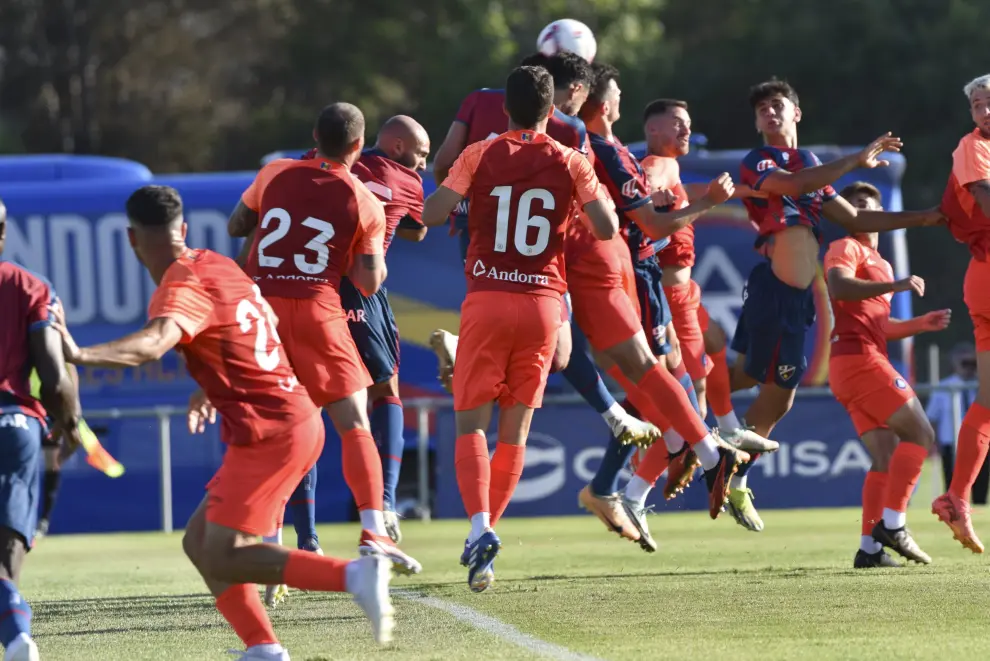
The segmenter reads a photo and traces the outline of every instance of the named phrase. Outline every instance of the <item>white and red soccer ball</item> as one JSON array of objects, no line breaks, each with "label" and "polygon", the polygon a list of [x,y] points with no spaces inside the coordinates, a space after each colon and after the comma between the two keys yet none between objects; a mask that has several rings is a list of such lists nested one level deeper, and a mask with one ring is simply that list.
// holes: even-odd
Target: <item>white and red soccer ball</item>
[{"label": "white and red soccer ball", "polygon": [[551,56],[562,50],[570,51],[580,56],[590,63],[594,59],[597,49],[597,43],[594,35],[588,26],[579,21],[572,19],[561,19],[552,22],[542,30],[537,40],[537,50],[547,56]]}]

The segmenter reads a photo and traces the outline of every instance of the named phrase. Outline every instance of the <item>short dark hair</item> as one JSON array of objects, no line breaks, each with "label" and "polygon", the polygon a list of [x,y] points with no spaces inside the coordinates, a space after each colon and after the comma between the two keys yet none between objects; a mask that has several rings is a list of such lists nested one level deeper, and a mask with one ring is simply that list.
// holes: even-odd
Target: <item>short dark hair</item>
[{"label": "short dark hair", "polygon": [[521,62],[520,66],[539,66],[544,68],[552,75],[554,82],[555,90],[566,90],[572,85],[580,84],[588,88],[591,84],[594,76],[592,67],[584,58],[569,51],[560,51],[552,56],[547,56],[541,53],[537,53],[526,58]]},{"label": "short dark hair", "polygon": [[793,87],[787,82],[774,77],[771,80],[760,83],[750,88],[749,97],[749,102],[752,108],[756,108],[758,104],[775,96],[781,96],[790,100],[795,106],[799,106],[799,99],[797,94]]},{"label": "short dark hair", "polygon": [[602,62],[597,62],[592,65],[593,76],[588,99],[588,103],[599,104],[603,103],[609,90],[609,83],[614,80],[617,82],[620,76],[618,69],[612,65]]},{"label": "short dark hair", "polygon": [[872,184],[864,181],[857,181],[844,187],[840,193],[841,197],[848,199],[855,195],[864,194],[876,200],[878,204],[882,204],[882,195],[878,188]]},{"label": "short dark hair", "polygon": [[176,220],[182,218],[183,210],[182,200],[177,190],[169,186],[155,185],[147,185],[136,190],[128,199],[126,203],[126,212],[129,219],[133,224],[145,227],[166,227]]},{"label": "short dark hair", "polygon": [[661,98],[650,102],[646,107],[644,111],[644,122],[656,115],[661,115],[666,113],[673,108],[679,108],[688,109],[688,102],[681,100]]},{"label": "short dark hair", "polygon": [[514,124],[522,128],[532,128],[543,119],[547,117],[553,104],[554,92],[553,78],[545,68],[537,66],[519,66],[510,73],[505,83],[505,106],[510,118]]},{"label": "short dark hair", "polygon": [[319,150],[323,155],[331,157],[339,157],[346,153],[351,145],[365,134],[365,119],[361,110],[355,105],[344,102],[337,102],[324,107],[317,120],[316,126],[317,142]]}]

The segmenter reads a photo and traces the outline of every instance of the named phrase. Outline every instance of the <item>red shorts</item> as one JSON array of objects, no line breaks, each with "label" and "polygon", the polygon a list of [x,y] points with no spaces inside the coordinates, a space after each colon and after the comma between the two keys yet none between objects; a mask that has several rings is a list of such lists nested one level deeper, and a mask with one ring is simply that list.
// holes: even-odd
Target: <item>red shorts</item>
[{"label": "red shorts", "polygon": [[990,351],[990,263],[980,261],[974,258],[970,262],[965,276],[963,290],[965,302],[969,310],[974,327],[975,345],[978,352]]},{"label": "red shorts", "polygon": [[874,353],[831,356],[829,362],[829,384],[837,400],[846,408],[857,432],[861,437],[867,431],[887,428],[886,421],[906,403],[916,396],[912,388],[892,366],[886,357]]},{"label": "red shorts", "polygon": [[504,408],[519,403],[531,408],[540,408],[557,340],[557,332],[560,326],[560,301],[552,297],[506,292],[484,291],[469,293],[462,304],[460,332],[453,381],[454,405],[455,411],[471,410],[494,401]]},{"label": "red shorts", "polygon": [[599,241],[576,261],[567,263],[567,279],[575,321],[595,349],[606,350],[630,339],[642,329],[635,291],[635,281],[628,249],[624,241],[620,240]]},{"label": "red shorts", "polygon": [[698,314],[699,324],[703,335],[708,332],[710,325],[710,317],[708,312],[704,305],[700,305],[698,310]]},{"label": "red shorts", "polygon": [[302,479],[319,458],[324,444],[325,432],[321,415],[315,412],[311,417],[279,434],[248,444],[228,445],[221,466],[207,485],[206,520],[212,523],[252,535],[269,535],[281,519],[286,503]]},{"label": "red shorts", "polygon": [[343,310],[318,298],[296,299],[292,298],[266,297],[279,321],[278,332],[299,382],[304,386],[315,403],[321,407],[343,399],[372,385],[373,381],[354,343]]},{"label": "red shorts", "polygon": [[680,346],[685,367],[694,382],[706,377],[713,367],[712,361],[707,358],[704,345],[703,329],[701,325],[701,287],[694,281],[690,279],[687,283],[663,288],[671,311],[674,327]]}]

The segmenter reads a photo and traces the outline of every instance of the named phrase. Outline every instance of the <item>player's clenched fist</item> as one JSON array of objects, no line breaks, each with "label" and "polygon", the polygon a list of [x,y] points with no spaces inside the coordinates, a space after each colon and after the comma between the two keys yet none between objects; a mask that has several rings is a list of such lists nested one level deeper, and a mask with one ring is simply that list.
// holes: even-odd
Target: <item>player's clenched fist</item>
[{"label": "player's clenched fist", "polygon": [[895,282],[893,288],[894,292],[912,291],[920,297],[923,297],[925,292],[925,282],[921,277],[912,275],[907,278],[902,279]]},{"label": "player's clenched fist", "polygon": [[949,326],[951,319],[951,309],[943,309],[926,313],[920,317],[923,331],[940,331],[945,329]]},{"label": "player's clenched fist", "polygon": [[724,172],[709,183],[706,193],[706,197],[714,204],[722,204],[732,197],[735,191],[734,185],[730,174]]},{"label": "player's clenched fist", "polygon": [[676,196],[673,191],[666,189],[658,189],[652,193],[651,197],[654,207],[665,207],[672,206],[676,201]]}]

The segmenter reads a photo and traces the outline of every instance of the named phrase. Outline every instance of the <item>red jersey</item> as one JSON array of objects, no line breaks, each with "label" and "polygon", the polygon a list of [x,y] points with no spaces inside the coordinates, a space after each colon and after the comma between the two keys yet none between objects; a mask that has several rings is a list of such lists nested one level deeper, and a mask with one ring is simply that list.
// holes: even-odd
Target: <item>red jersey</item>
[{"label": "red jersey", "polygon": [[982,136],[978,128],[961,139],[953,154],[953,168],[941,204],[941,210],[948,219],[951,232],[958,241],[968,244],[973,257],[980,261],[987,261],[990,254],[990,219],[984,213],[974,197],[967,189],[967,185],[979,181],[990,180],[990,140]]},{"label": "red jersey", "polygon": [[0,308],[3,312],[0,320],[0,413],[16,411],[41,420],[45,420],[46,412],[40,401],[31,396],[30,377],[33,366],[29,351],[29,335],[50,325],[53,318],[49,308],[55,301],[54,289],[46,279],[11,262],[0,261]]},{"label": "red jersey", "polygon": [[[676,196],[671,210],[680,210],[689,204],[686,192],[680,180],[679,163],[675,158],[648,155],[640,162],[647,178],[650,191],[669,190]],[[661,267],[692,267],[695,263],[695,229],[693,223],[671,235],[669,245],[657,253],[657,259]]]},{"label": "red jersey", "polygon": [[556,297],[566,291],[563,257],[564,233],[572,218],[574,201],[581,207],[595,199],[606,199],[589,161],[579,153],[558,143],[544,134],[527,131],[511,131],[491,140],[473,144],[463,151],[442,185],[471,199],[468,226],[470,240],[465,267],[469,293],[476,291],[507,291]]},{"label": "red jersey", "polygon": [[317,408],[304,388],[298,383],[276,331],[276,320],[259,289],[233,260],[208,250],[190,250],[167,269],[149,304],[148,319],[165,317],[174,321],[183,332],[177,350],[184,357],[190,374],[203,390],[222,417],[221,438],[227,443],[240,445],[267,438],[316,414]]},{"label": "red jersey", "polygon": [[503,133],[508,129],[508,119],[504,109],[504,90],[483,88],[472,92],[463,101],[459,108],[454,121],[464,124],[468,128],[467,145],[494,137]]},{"label": "red jersey", "polygon": [[266,165],[242,196],[242,203],[259,214],[259,224],[245,270],[259,285],[264,295],[291,298],[326,297],[335,308],[340,308],[339,288],[341,277],[347,273],[356,254],[383,254],[386,222],[382,203],[354,176],[341,164],[316,158],[308,160],[280,159]]},{"label": "red jersey", "polygon": [[[876,353],[887,356],[886,327],[890,318],[893,293],[858,301],[845,301],[831,300],[834,322],[831,338],[831,356]],[[846,237],[830,244],[824,260],[825,272],[837,267],[849,270],[855,278],[875,282],[894,282],[893,268],[876,250],[852,237]]]},{"label": "red jersey", "polygon": [[422,179],[415,171],[387,157],[384,152],[377,149],[370,149],[363,152],[359,161],[350,170],[384,205],[386,224],[384,242],[384,252],[388,249],[400,222],[419,228],[423,227],[422,218],[424,195]]}]

